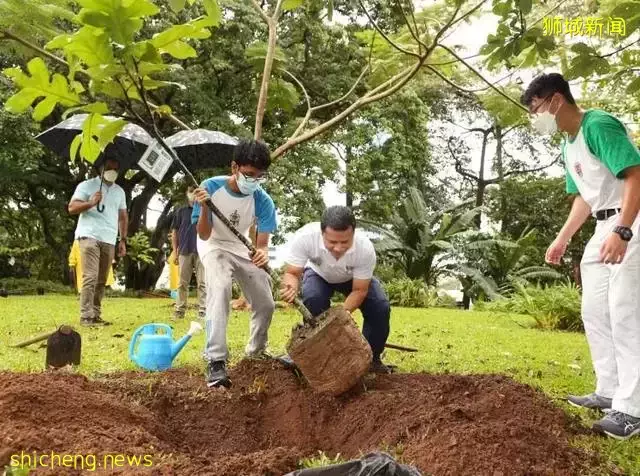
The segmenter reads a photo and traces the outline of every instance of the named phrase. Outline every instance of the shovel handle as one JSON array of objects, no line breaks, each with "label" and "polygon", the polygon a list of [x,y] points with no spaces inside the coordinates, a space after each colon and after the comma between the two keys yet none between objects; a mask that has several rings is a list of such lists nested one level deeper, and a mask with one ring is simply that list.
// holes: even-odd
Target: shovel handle
[{"label": "shovel handle", "polygon": [[[220,210],[216,207],[209,198],[206,202],[207,206],[217,218],[224,223],[227,227],[248,249],[251,256],[257,251],[249,239],[240,233]],[[294,304],[303,317],[303,322],[310,325],[315,325],[315,320],[309,311],[299,298],[295,298]],[[265,265],[262,269],[269,274],[272,278],[275,277],[273,272],[269,266]]]}]

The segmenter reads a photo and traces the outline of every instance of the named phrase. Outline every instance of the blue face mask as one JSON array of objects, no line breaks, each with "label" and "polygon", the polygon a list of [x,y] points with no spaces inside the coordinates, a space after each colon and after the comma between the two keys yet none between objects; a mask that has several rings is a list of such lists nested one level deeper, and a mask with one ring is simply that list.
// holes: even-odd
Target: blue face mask
[{"label": "blue face mask", "polygon": [[250,195],[254,193],[260,186],[259,182],[254,180],[255,181],[249,181],[246,176],[240,172],[237,178],[237,184],[242,194],[246,195]]}]

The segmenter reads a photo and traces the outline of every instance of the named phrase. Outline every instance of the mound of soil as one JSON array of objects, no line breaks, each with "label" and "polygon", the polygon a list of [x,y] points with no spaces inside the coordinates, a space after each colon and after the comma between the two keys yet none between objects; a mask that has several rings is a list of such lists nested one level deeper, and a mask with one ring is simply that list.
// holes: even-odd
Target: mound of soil
[{"label": "mound of soil", "polygon": [[[278,363],[243,361],[231,370],[232,390],[207,390],[201,371],[175,370],[154,374],[132,372],[113,374],[99,380],[89,380],[82,376],[62,373],[21,374],[0,372],[0,468],[10,463],[11,455],[27,452],[96,455],[99,462],[106,454],[153,455],[153,467],[128,466],[106,472],[110,474],[138,474],[281,475],[296,469],[297,461],[321,450],[331,455],[339,453],[346,458],[356,458],[369,451],[382,449],[403,462],[417,466],[426,475],[573,475],[600,463],[568,444],[578,430],[559,409],[531,388],[503,376],[490,375],[470,376],[413,374],[384,375],[366,382],[366,387],[336,398],[316,394],[291,372],[282,368]],[[80,474],[79,469],[41,468],[33,474]]]}]

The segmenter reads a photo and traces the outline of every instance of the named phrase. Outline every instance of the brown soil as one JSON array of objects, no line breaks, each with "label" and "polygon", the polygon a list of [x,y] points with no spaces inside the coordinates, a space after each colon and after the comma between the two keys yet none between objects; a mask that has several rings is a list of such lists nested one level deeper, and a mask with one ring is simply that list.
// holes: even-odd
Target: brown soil
[{"label": "brown soil", "polygon": [[[405,374],[381,376],[367,382],[367,388],[336,398],[315,394],[292,373],[274,362],[242,362],[230,371],[234,384],[231,390],[207,390],[200,370],[173,370],[158,374],[122,373],[95,380],[62,372],[37,374],[0,373],[0,469],[9,463],[12,453],[27,452],[97,455],[111,454],[154,455],[152,469],[122,467],[117,474],[281,475],[293,470],[301,457],[312,456],[319,450],[349,458],[380,448],[431,475],[526,475],[577,474],[600,463],[568,445],[577,431],[562,411],[537,392],[506,377],[490,375],[472,376]],[[81,474],[58,467],[38,471],[34,474]]]}]

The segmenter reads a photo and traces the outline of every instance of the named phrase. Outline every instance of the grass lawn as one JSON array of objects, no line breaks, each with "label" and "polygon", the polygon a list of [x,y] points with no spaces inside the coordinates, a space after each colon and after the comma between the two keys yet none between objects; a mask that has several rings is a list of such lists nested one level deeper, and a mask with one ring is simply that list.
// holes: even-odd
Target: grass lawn
[{"label": "grass lawn", "polygon": [[[501,373],[540,389],[564,409],[581,418],[586,426],[599,416],[594,412],[576,409],[564,403],[563,397],[570,392],[592,392],[595,381],[584,334],[541,331],[529,328],[534,320],[524,316],[512,316],[444,309],[409,309],[395,308],[392,312],[390,343],[419,348],[418,354],[387,350],[383,360],[398,365],[400,372],[469,373]],[[176,338],[181,336],[188,330],[190,319],[196,319],[196,312],[191,310],[184,321],[171,321],[173,309],[169,299],[110,298],[105,300],[103,317],[115,325],[94,329],[79,328],[83,339],[82,361],[79,371],[88,375],[135,368],[128,358],[129,337],[140,325],[153,322],[169,323],[174,327]],[[24,349],[14,349],[9,346],[65,323],[77,326],[79,305],[76,296],[11,297],[0,300],[0,370],[23,371],[41,371],[44,365],[45,351],[36,343]],[[623,443],[597,436],[577,438],[576,445],[600,451],[629,474],[640,474],[640,438]],[[290,329],[299,318],[296,312],[277,310],[270,330],[270,351],[275,354],[284,352]],[[229,324],[229,345],[233,361],[241,358],[248,335],[248,312],[233,312]],[[203,365],[201,356],[205,337],[201,332],[193,338],[174,362],[176,366]]]}]

